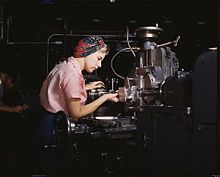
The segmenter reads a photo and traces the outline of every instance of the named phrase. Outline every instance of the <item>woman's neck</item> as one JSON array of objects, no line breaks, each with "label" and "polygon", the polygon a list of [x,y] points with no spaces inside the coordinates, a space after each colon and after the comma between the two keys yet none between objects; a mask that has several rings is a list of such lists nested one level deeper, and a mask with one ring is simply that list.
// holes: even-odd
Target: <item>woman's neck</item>
[{"label": "woman's neck", "polygon": [[84,58],[75,58],[79,64],[80,66],[80,68],[81,72],[84,68],[85,63],[84,60],[85,62]]}]

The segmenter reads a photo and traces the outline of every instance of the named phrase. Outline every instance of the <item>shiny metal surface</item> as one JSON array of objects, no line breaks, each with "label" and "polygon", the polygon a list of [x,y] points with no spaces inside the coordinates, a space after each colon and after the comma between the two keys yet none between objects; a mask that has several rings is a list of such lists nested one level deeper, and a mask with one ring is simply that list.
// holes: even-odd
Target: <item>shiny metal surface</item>
[{"label": "shiny metal surface", "polygon": [[137,45],[140,49],[137,54],[135,60],[135,67],[131,72],[124,80],[124,87],[119,87],[119,101],[127,103],[131,107],[140,107],[145,105],[154,104],[158,104],[160,97],[160,86],[167,78],[175,75],[179,68],[179,62],[175,54],[168,45],[172,44],[176,46],[177,43],[180,37],[178,36],[176,40],[159,45],[154,41],[154,38],[157,38],[160,33],[164,30],[156,26],[145,26],[136,29],[136,36],[139,41]]},{"label": "shiny metal surface", "polygon": [[143,26],[145,27],[140,27],[136,29],[136,35],[141,38],[145,37],[148,38],[157,38],[160,32],[164,30],[163,29],[158,27],[152,26]]}]

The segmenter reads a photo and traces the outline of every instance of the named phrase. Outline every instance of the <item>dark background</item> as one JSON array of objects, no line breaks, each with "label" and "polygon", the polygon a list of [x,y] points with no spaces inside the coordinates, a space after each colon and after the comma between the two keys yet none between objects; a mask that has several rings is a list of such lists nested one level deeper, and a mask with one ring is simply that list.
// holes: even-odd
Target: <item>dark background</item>
[{"label": "dark background", "polygon": [[[75,42],[86,35],[95,34],[102,35],[105,40],[109,45],[111,49],[110,53],[103,62],[104,66],[96,74],[100,76],[103,80],[107,77],[116,77],[110,69],[110,60],[120,47],[127,47],[125,35],[127,26],[129,29],[131,43],[136,41],[135,34],[135,29],[142,26],[154,26],[157,24],[164,30],[157,40],[158,44],[167,42],[173,40],[179,35],[181,36],[177,47],[170,47],[175,52],[180,64],[180,68],[189,71],[193,70],[194,64],[199,55],[210,47],[216,47],[218,43],[218,32],[217,27],[218,21],[217,17],[218,9],[218,1],[187,1],[181,2],[169,1],[165,2],[161,1],[152,1],[148,0],[142,1],[102,1],[44,0],[35,0],[31,1],[21,0],[0,0],[1,16],[0,65],[3,68],[8,68],[15,73],[19,73],[26,78],[24,82],[30,92],[37,93],[42,81],[47,73],[54,65],[58,61],[71,55]],[[118,73],[123,75],[127,74],[132,66],[133,60],[131,53],[126,53],[119,56],[116,64]]]},{"label": "dark background", "polygon": [[[0,0],[0,70],[8,70],[15,75],[20,75],[22,79],[23,89],[28,94],[38,95],[42,82],[49,70],[59,61],[71,55],[76,41],[88,35],[96,34],[101,35],[110,47],[110,53],[103,62],[103,67],[94,74],[104,80],[109,77],[116,77],[110,67],[110,60],[120,48],[127,47],[126,40],[126,28],[128,25],[131,43],[134,46],[137,40],[135,37],[135,29],[142,26],[154,26],[157,24],[164,30],[157,40],[158,44],[164,43],[173,40],[179,35],[181,36],[178,45],[170,48],[175,52],[180,64],[180,68],[189,71],[193,71],[197,58],[211,47],[217,47],[219,39],[218,29],[219,31],[219,2],[211,0],[194,1],[194,0],[181,2],[175,1],[165,1],[154,0],[137,1],[133,0],[127,1],[117,0],[113,2],[103,0],[98,1],[48,0],[34,0],[30,1],[26,0]],[[157,141],[164,145],[156,147],[151,143],[152,150],[156,149],[157,154],[150,150],[148,154],[158,155],[154,165],[144,149],[138,154],[144,159],[136,165],[143,165],[142,171],[152,166],[144,165],[149,162],[149,165],[156,166],[155,171],[169,167],[165,170],[174,170],[175,168],[181,172],[187,166],[187,172],[194,172],[201,174],[210,170],[212,175],[219,175],[219,171],[213,172],[213,169],[219,169],[219,131],[219,119],[215,130],[212,125],[207,128],[203,124],[203,130],[198,130],[196,123],[193,128],[194,136],[190,134],[192,129],[186,130],[188,127],[178,122],[167,121],[157,122],[160,127]],[[198,78],[204,78],[201,83],[197,85],[196,93],[199,93],[195,105],[199,103],[206,103],[207,116],[199,114],[198,118],[215,118],[215,111],[211,117],[208,110],[215,110],[216,100],[210,98],[215,98],[215,87],[211,87],[207,83],[211,81],[215,82],[215,75],[211,75],[214,66],[206,68],[206,64],[201,63],[203,69],[201,73],[198,72]],[[1,164],[2,168],[16,173],[19,169],[28,169],[30,162],[28,153],[23,151],[28,151],[26,146],[21,152],[13,152],[25,162],[24,165],[14,160],[19,158],[8,157],[6,152],[4,165]],[[115,63],[118,73],[126,75],[131,68],[134,60],[131,53],[123,52],[116,58]],[[147,123],[145,118],[140,124],[140,134],[151,129],[154,122]],[[21,128],[25,126],[32,129],[32,122],[20,122],[20,124],[15,123],[15,127]],[[14,140],[21,140],[14,134],[12,141],[6,135],[5,138],[14,143]],[[183,159],[189,160],[189,162],[177,163],[176,159],[181,161]],[[204,107],[199,107],[197,113],[201,113]],[[10,131],[12,128],[7,127],[2,121],[2,125]],[[176,144],[169,140],[176,137]],[[176,152],[171,149],[175,146],[178,147]],[[172,133],[173,137],[164,137]],[[205,96],[212,101],[205,101]],[[28,154],[25,159],[23,154]],[[162,161],[163,158],[169,161]],[[142,144],[138,144],[142,149]],[[4,137],[5,132],[1,133]],[[20,127],[16,125],[24,125]],[[203,85],[203,80],[206,85]]]}]

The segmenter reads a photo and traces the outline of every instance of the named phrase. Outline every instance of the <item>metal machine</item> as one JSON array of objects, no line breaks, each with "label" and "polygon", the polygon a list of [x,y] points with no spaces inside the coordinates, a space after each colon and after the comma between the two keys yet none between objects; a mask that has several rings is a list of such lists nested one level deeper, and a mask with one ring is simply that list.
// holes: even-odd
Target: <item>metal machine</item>
[{"label": "metal machine", "polygon": [[174,52],[167,46],[172,45],[176,46],[180,37],[179,36],[173,41],[158,45],[155,40],[163,30],[158,27],[148,26],[150,27],[141,27],[136,30],[136,36],[138,40],[138,47],[130,47],[130,49],[134,54],[136,51],[135,60],[135,65],[133,69],[129,75],[124,78],[124,87],[119,87],[119,95],[120,101],[128,104],[130,109],[135,108],[140,108],[139,110],[141,111],[141,106],[148,105],[162,105],[166,103],[166,99],[171,92],[167,92],[168,86],[167,82],[170,82],[170,78],[174,78],[171,80],[181,80],[190,73],[179,71],[179,63],[177,58]]},{"label": "metal machine", "polygon": [[[158,171],[162,174],[164,169],[168,170],[171,165],[167,162],[165,166],[158,164],[167,158],[157,155],[164,151],[163,147],[170,147],[175,148],[179,146],[188,153],[188,138],[182,137],[188,127],[188,123],[191,112],[191,81],[192,77],[191,72],[179,71],[179,62],[175,54],[169,46],[171,45],[176,46],[180,37],[178,36],[175,40],[158,45],[155,41],[163,30],[156,26],[148,26],[136,29],[135,36],[137,43],[131,47],[128,42],[129,47],[119,50],[113,57],[111,61],[111,68],[119,78],[123,79],[124,83],[123,87],[119,87],[118,78],[111,78],[107,80],[106,88],[91,90],[88,94],[88,103],[107,93],[114,92],[118,90],[120,102],[116,104],[109,102],[105,103],[96,111],[90,115],[76,122],[62,114],[56,121],[54,125],[55,139],[56,144],[69,144],[74,146],[75,150],[73,154],[80,154],[75,158],[83,164],[88,164],[91,168],[96,169],[105,175],[114,172],[121,174],[126,173],[130,168],[133,172],[137,170],[140,175],[149,174],[152,169],[152,174]],[[117,74],[112,64],[115,57],[121,52],[126,50],[130,50],[134,56],[135,60],[132,70],[125,78]],[[169,139],[179,140],[179,137],[185,141],[178,144],[170,141]],[[93,166],[94,158],[98,162],[99,166]],[[162,154],[171,154],[176,151],[168,151]],[[177,132],[174,133],[174,127],[179,127]],[[167,134],[168,139],[159,137]],[[159,141],[163,146],[156,146]],[[106,164],[100,169],[100,164]],[[184,165],[181,165],[181,169],[176,168],[181,171]],[[88,157],[84,157],[85,151]],[[183,158],[184,163],[188,160]],[[172,157],[177,157],[176,154]],[[90,148],[88,152],[88,145]],[[146,172],[141,170],[148,170]]]},{"label": "metal machine", "polygon": [[[163,30],[157,26],[148,26],[146,27],[141,27],[136,29],[136,37],[138,41],[136,45],[128,48],[133,54],[135,59],[135,63],[133,69],[128,76],[124,77],[124,86],[119,88],[119,97],[121,102],[124,102],[126,110],[133,111],[137,120],[137,143],[139,162],[137,169],[140,176],[150,175],[155,176],[165,176],[190,173],[190,165],[187,163],[190,159],[190,151],[192,127],[192,73],[179,70],[179,62],[175,54],[171,49],[171,44],[174,48],[177,44],[180,37],[179,35],[175,40],[161,44],[155,42],[159,35]],[[182,153],[178,153],[180,150]]]},{"label": "metal machine", "polygon": [[[146,27],[141,27],[136,29],[137,46],[125,48],[131,50],[135,58],[135,63],[133,68],[129,75],[124,77],[124,87],[119,87],[119,100],[134,114],[126,115],[122,115],[122,110],[119,104],[107,103],[103,105],[95,112],[76,124],[68,119],[68,126],[65,122],[67,134],[81,134],[81,133],[93,135],[100,135],[104,136],[109,133],[115,133],[134,132],[136,129],[136,124],[134,120],[136,120],[136,112],[143,112],[147,106],[147,111],[154,111],[158,112],[162,111],[176,111],[176,108],[183,108],[184,113],[191,114],[191,73],[189,72],[179,71],[179,62],[174,52],[167,46],[172,45],[176,46],[180,37],[179,35],[175,40],[158,45],[155,41],[156,39],[163,30],[160,27],[148,26]],[[107,84],[109,85],[108,89],[105,88],[92,90],[88,93],[88,103],[107,93],[116,91],[115,87],[118,87],[118,79],[113,78],[108,80]],[[122,51],[126,50],[122,48],[112,59],[112,60]],[[115,73],[113,66],[112,68]]]}]

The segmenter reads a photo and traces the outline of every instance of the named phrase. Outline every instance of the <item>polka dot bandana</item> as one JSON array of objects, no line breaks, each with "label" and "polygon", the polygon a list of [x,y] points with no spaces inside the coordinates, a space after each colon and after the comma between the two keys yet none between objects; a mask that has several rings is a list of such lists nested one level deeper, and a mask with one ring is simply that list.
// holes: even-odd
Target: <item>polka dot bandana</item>
[{"label": "polka dot bandana", "polygon": [[102,38],[98,36],[90,36],[88,37],[87,37],[81,40],[77,43],[77,45],[74,50],[74,57],[76,58],[85,57],[101,49],[102,48],[106,47],[107,49],[107,45],[104,42]]}]

